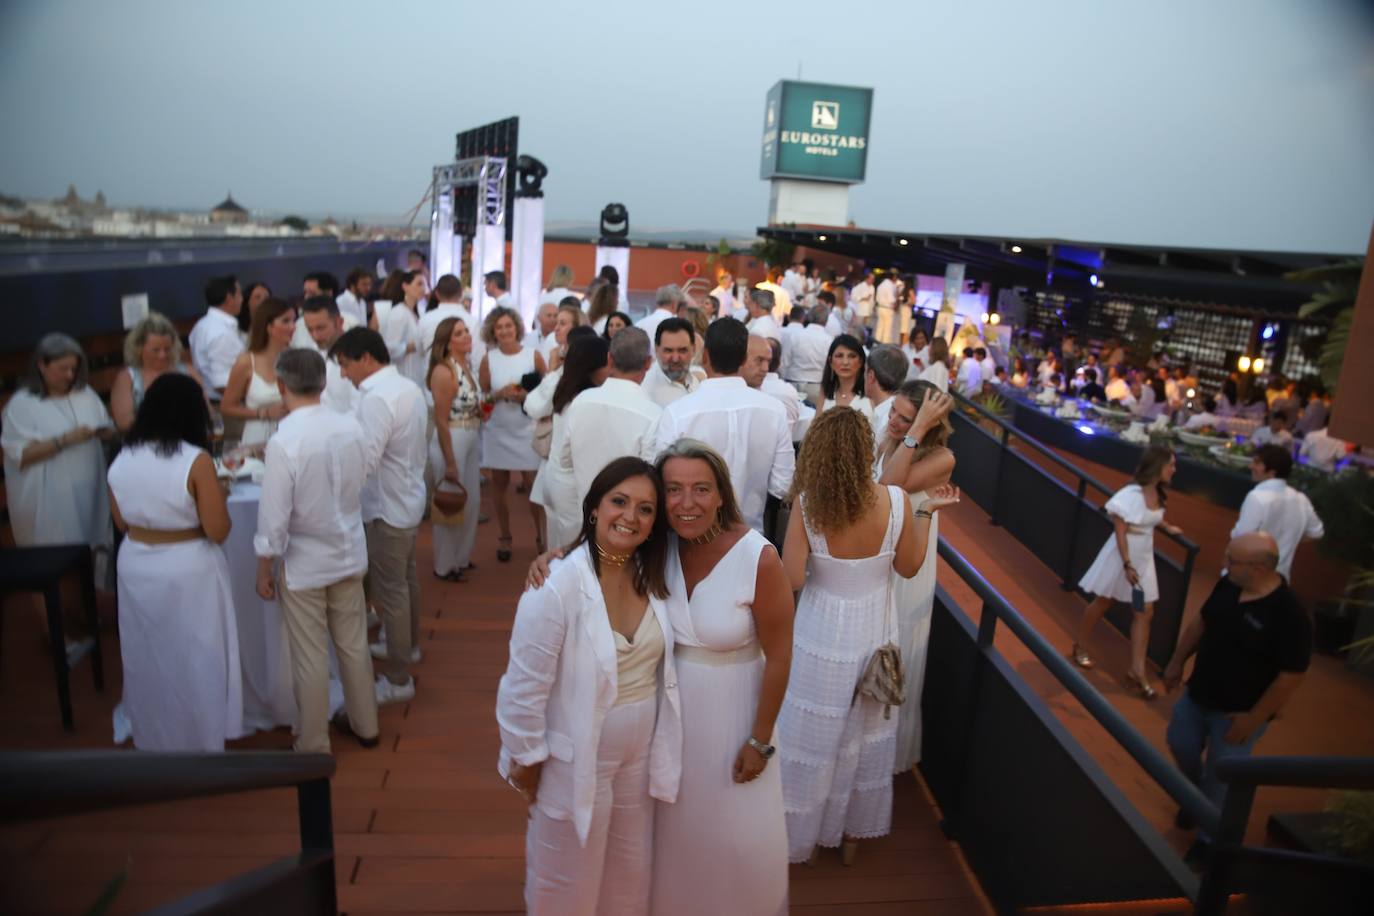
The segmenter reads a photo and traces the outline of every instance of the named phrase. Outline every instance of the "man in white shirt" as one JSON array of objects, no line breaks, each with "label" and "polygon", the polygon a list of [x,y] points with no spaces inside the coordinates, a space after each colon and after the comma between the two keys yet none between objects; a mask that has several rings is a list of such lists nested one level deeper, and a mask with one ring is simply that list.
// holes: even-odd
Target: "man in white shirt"
[{"label": "man in white shirt", "polygon": [[749,333],[742,323],[725,317],[708,326],[703,364],[708,376],[694,393],[669,405],[660,419],[654,448],[655,454],[684,436],[700,440],[718,452],[730,469],[732,482],[745,522],[755,529],[762,532],[764,509],[769,493],[781,500],[788,496],[795,468],[795,456],[784,407],[772,396],[750,389],[740,374],[747,353]]},{"label": "man in white shirt", "polygon": [[655,309],[636,322],[635,326],[643,330],[651,340],[656,338],[656,331],[659,325],[666,319],[677,317],[677,311],[682,295],[680,288],[675,283],[660,287],[657,291],[655,301]]},{"label": "man in white shirt", "polygon": [[577,395],[564,411],[566,436],[562,461],[573,469],[579,507],[595,478],[610,461],[626,455],[652,460],[656,429],[662,410],[641,387],[653,360],[648,336],[639,328],[625,328],[611,340],[609,374],[601,386],[590,388]]},{"label": "man in white shirt", "polygon": [[[326,296],[337,301],[339,293],[338,282],[332,273],[325,271],[315,271],[305,275],[302,282],[301,302],[320,296]],[[299,316],[297,321],[291,343],[294,348],[309,348],[313,345],[310,336]],[[349,321],[347,327],[357,326],[356,322]]]},{"label": "man in white shirt", "polygon": [[1307,434],[1300,449],[1301,455],[1307,457],[1310,464],[1324,470],[1333,470],[1335,466],[1347,453],[1348,443],[1330,435],[1325,420],[1322,427]]},{"label": "man in white shirt", "polygon": [[876,446],[884,438],[897,391],[907,379],[907,358],[902,349],[892,345],[877,345],[870,351],[866,364],[864,383],[864,392],[873,404],[874,410],[873,426]]},{"label": "man in white shirt", "polygon": [[[332,639],[344,692],[346,716],[338,721],[366,748],[378,744],[377,703],[367,642],[363,576],[369,564],[361,516],[361,491],[365,480],[363,432],[355,418],[322,407],[320,397],[325,381],[325,361],[316,351],[291,348],[280,354],[276,366],[277,381],[288,413],[268,442],[254,547],[258,559],[257,592],[266,601],[278,596],[290,644],[293,687],[299,711],[299,732],[293,748],[302,752],[329,753],[329,644]],[[281,558],[280,590],[272,574],[275,559]],[[337,306],[332,298],[318,297],[319,301]]]},{"label": "man in white shirt", "polygon": [[698,382],[691,372],[696,340],[695,328],[687,320],[678,318],[667,318],[657,326],[655,334],[655,362],[646,375],[642,383],[645,392],[654,403],[661,407],[665,407],[695,390]]},{"label": "man in white shirt", "polygon": [[802,403],[800,394],[795,387],[782,380],[778,373],[783,346],[777,341],[769,338],[756,337],[751,335],[749,339],[745,368],[742,374],[749,386],[775,398],[783,405],[786,414],[789,428],[795,434],[795,425],[800,416]]},{"label": "man in white shirt", "polygon": [[[870,269],[865,269],[862,279],[850,290],[849,301],[852,303],[858,325],[866,329],[872,327],[875,301],[875,289],[873,284],[874,272]],[[866,331],[858,336],[866,336]]]},{"label": "man in white shirt", "polygon": [[956,385],[960,393],[969,398],[981,393],[982,388],[982,380],[981,365],[972,348],[966,348],[958,368]]},{"label": "man in white shirt", "polygon": [[876,325],[875,338],[879,343],[899,344],[899,325],[897,319],[897,288],[892,275],[889,271],[878,285],[875,293],[876,315]]},{"label": "man in white shirt", "polygon": [[318,296],[304,301],[302,308],[302,323],[306,325],[314,346],[325,358],[325,387],[319,402],[338,413],[351,415],[355,413],[358,392],[351,382],[344,378],[337,362],[327,356],[329,350],[344,331],[344,323],[335,301],[326,296]]},{"label": "man in white shirt", "polygon": [[420,590],[416,562],[416,536],[427,502],[424,474],[427,455],[425,401],[417,385],[392,367],[386,345],[378,333],[362,327],[343,333],[331,350],[344,375],[359,388],[358,418],[364,431],[364,467],[367,477],[360,500],[366,537],[372,602],[383,618],[384,641],[372,647],[373,656],[386,659],[385,674],[375,682],[378,704],[404,702],[414,697],[415,689],[409,666],[419,661]]},{"label": "man in white shirt", "polygon": [[545,351],[546,344],[553,339],[553,333],[558,311],[557,303],[551,302],[542,302],[536,314],[535,325],[525,336],[524,345],[542,353],[547,361],[548,355]]},{"label": "man in white shirt", "polygon": [[737,307],[734,294],[734,278],[730,272],[722,270],[717,277],[718,282],[716,287],[711,291],[709,295],[715,296],[719,304],[717,317],[731,315],[735,313]]},{"label": "man in white shirt", "polygon": [[985,380],[992,380],[996,374],[996,362],[984,347],[977,347],[974,351],[974,356],[979,360],[981,378]]},{"label": "man in white shirt", "polygon": [[363,268],[355,268],[348,275],[345,282],[345,291],[337,296],[336,300],[341,314],[353,320],[353,326],[367,325],[367,307],[366,298],[371,292],[373,284],[373,277],[369,271]]},{"label": "man in white shirt", "polygon": [[[747,324],[747,332],[751,335],[775,339],[782,343],[782,329],[774,316],[777,311],[775,293],[761,285],[750,291],[747,301],[747,306],[750,318]],[[791,305],[783,314],[789,314]]]},{"label": "man in white shirt", "polygon": [[434,288],[437,304],[418,319],[418,338],[422,343],[427,342],[425,353],[425,365],[428,366],[429,354],[437,328],[446,318],[454,317],[462,319],[467,326],[473,342],[470,363],[473,368],[478,367],[486,349],[485,343],[481,340],[480,323],[462,303],[464,289],[458,277],[452,274],[445,274],[439,278]]},{"label": "man in white shirt", "polygon": [[1275,410],[1271,408],[1268,425],[1257,429],[1251,437],[1251,444],[1257,447],[1271,444],[1281,446],[1291,450],[1293,442],[1293,434],[1288,430],[1289,420],[1288,414],[1282,410]]},{"label": "man in white shirt", "polygon": [[484,275],[484,289],[487,295],[493,298],[497,307],[504,307],[515,308],[512,298],[508,291],[508,281],[504,271],[497,270],[489,272]]},{"label": "man in white shirt", "polygon": [[789,356],[794,349],[797,338],[804,332],[807,325],[808,311],[800,306],[794,306],[789,316],[789,321],[781,330],[781,339],[779,343],[782,349],[782,359],[780,373],[785,377],[790,377]]},{"label": "man in white shirt", "polygon": [[206,314],[195,324],[189,336],[192,363],[207,387],[210,400],[216,402],[220,400],[231,369],[244,348],[238,329],[237,318],[243,306],[242,292],[236,278],[231,275],[212,278],[205,287],[205,296],[208,306]]},{"label": "man in white shirt", "polygon": [[1105,389],[1108,402],[1119,401],[1124,401],[1131,396],[1130,386],[1125,378],[1121,368],[1117,363],[1108,366],[1108,382]]},{"label": "man in white shirt", "polygon": [[809,319],[802,332],[790,341],[791,346],[785,354],[787,363],[786,381],[798,386],[813,406],[820,407],[824,401],[821,384],[825,368],[834,339],[825,329],[829,310],[823,305],[818,305],[809,311]]},{"label": "man in white shirt", "polygon": [[1260,531],[1266,532],[1274,538],[1279,548],[1278,572],[1291,584],[1291,568],[1298,544],[1305,539],[1320,539],[1324,534],[1324,526],[1306,495],[1286,484],[1293,462],[1289,449],[1276,445],[1264,445],[1257,450],[1250,464],[1251,477],[1257,484],[1246,496],[1231,535],[1233,539],[1243,534]]},{"label": "man in white shirt", "polygon": [[783,273],[776,267],[770,267],[767,272],[765,280],[755,285],[755,290],[765,290],[772,294],[772,302],[771,311],[776,322],[780,324],[784,316],[789,314],[794,304],[801,305],[800,301],[794,303],[788,291],[779,282]]},{"label": "man in white shirt", "polygon": [[780,284],[787,292],[793,304],[804,306],[805,288],[807,274],[805,266],[800,264],[792,264],[787,268],[782,277]]}]

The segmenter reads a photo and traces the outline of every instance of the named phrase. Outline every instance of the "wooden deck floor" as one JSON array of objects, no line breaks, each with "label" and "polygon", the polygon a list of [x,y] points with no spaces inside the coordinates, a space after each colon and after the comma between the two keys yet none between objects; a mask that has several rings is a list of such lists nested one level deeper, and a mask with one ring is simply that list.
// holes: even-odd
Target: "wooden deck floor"
[{"label": "wooden deck floor", "polygon": [[[479,527],[478,569],[464,585],[441,582],[429,575],[427,533],[422,533],[421,565],[426,613],[416,700],[382,710],[382,747],[365,752],[348,739],[334,738],[339,769],[332,785],[340,909],[346,913],[429,912],[521,912],[525,813],[518,797],[496,775],[497,734],[492,708],[522,574],[532,554],[528,512],[516,512],[517,555],[509,566],[494,562],[495,522]],[[68,913],[85,911],[111,878],[127,868],[128,877],[113,912],[137,912],[291,853],[298,848],[293,791],[275,791],[114,811],[0,828],[0,913]],[[893,835],[863,844],[856,867],[844,869],[835,854],[825,855],[816,869],[792,868],[791,909],[799,914],[990,914],[957,849],[938,831],[938,816],[916,778],[898,779]],[[13,607],[7,615],[0,682],[0,748],[109,748],[111,710],[120,695],[118,644],[111,629],[106,644],[107,691],[97,696],[85,664],[72,675],[77,733],[63,735],[37,621]],[[234,743],[239,748],[288,748],[291,736],[282,729]]]}]

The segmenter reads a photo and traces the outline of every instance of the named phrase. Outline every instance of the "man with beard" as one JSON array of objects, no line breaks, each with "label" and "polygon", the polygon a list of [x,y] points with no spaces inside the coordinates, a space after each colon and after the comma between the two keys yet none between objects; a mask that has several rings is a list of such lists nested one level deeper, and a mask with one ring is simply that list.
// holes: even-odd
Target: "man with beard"
[{"label": "man with beard", "polygon": [[692,324],[685,319],[670,317],[660,322],[655,330],[656,361],[643,381],[642,386],[651,399],[661,407],[665,407],[696,389],[698,382],[690,371],[695,348],[696,335]]}]

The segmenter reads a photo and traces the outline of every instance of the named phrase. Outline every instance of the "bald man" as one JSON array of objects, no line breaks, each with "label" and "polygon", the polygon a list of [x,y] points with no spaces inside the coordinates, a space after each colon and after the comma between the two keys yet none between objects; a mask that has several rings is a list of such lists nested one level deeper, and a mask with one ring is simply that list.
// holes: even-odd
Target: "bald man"
[{"label": "bald man", "polygon": [[[1197,657],[1185,692],[1174,707],[1167,729],[1167,744],[1179,768],[1219,806],[1225,793],[1215,774],[1215,762],[1223,757],[1248,756],[1261,735],[1297,689],[1310,663],[1312,636],[1311,619],[1277,569],[1280,553],[1275,539],[1264,531],[1237,535],[1226,549],[1227,574],[1218,583],[1196,617],[1185,626],[1174,655],[1164,672],[1164,688],[1171,691],[1181,683],[1185,661],[1196,652]],[[1204,853],[1209,839],[1200,835],[1189,855]],[[1188,818],[1180,811],[1178,826],[1189,829]]]}]

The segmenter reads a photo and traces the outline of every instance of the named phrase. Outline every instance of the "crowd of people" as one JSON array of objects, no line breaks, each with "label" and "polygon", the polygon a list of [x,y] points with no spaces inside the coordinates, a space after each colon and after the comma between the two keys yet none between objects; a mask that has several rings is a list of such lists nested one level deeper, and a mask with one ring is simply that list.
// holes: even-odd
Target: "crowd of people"
[{"label": "crowd of people", "polygon": [[[478,319],[457,276],[431,281],[420,259],[382,279],[354,270],[342,291],[330,273],[309,273],[294,305],[261,284],[213,277],[186,353],[174,325],[154,312],[130,330],[108,410],[91,388],[81,346],[61,333],[40,340],[23,387],[4,409],[4,445],[11,516],[17,543],[112,543],[111,523],[122,534],[117,581],[125,690],[115,729],[143,750],[218,750],[243,730],[231,576],[221,547],[231,529],[215,458],[263,457],[254,550],[258,596],[279,601],[289,644],[299,751],[329,751],[331,727],[369,748],[379,742],[378,706],[415,698],[422,586],[415,540],[426,517],[433,527],[433,575],[461,584],[471,569],[483,494],[495,518],[497,563],[513,559],[512,514],[527,502],[538,556],[515,614],[508,667],[497,693],[501,773],[529,802],[526,897],[531,912],[778,912],[786,905],[787,866],[834,847],[852,864],[861,840],[890,832],[893,777],[921,759],[921,691],[934,595],[938,511],[956,502],[949,389],[974,395],[990,384],[1073,391],[1136,409],[1184,408],[1197,384],[1183,369],[1123,370],[1119,347],[1081,356],[1071,337],[1033,366],[1020,356],[1008,367],[971,324],[951,340],[915,326],[913,285],[865,272],[850,286],[803,263],[743,290],[727,272],[703,302],[665,285],[646,316],[633,320],[614,268],[605,268],[579,297],[570,269],[556,269],[527,327],[500,270],[481,279],[494,304]],[[1285,425],[1254,456],[1255,490],[1240,513],[1224,578],[1163,676],[1170,687],[1193,652],[1200,658],[1168,739],[1186,773],[1206,785],[1215,757],[1254,742],[1295,687],[1307,660],[1286,579],[1298,541],[1322,534],[1309,503],[1284,483],[1293,464]],[[1132,604],[1130,682],[1152,698],[1144,657],[1156,587],[1152,532],[1162,526],[1174,454],[1152,446],[1130,484],[1106,504],[1116,530],[1079,585],[1093,596],[1070,654],[1089,668],[1088,634],[1114,600]],[[1236,655],[1237,613],[1260,613],[1284,653]],[[1271,415],[1309,417],[1309,437],[1325,426],[1319,399],[1270,405]],[[1241,712],[1245,734],[1218,738],[1219,718]],[[1247,666],[1245,692],[1217,670]],[[343,708],[331,708],[330,677],[341,683]],[[122,441],[107,473],[104,442]]]}]

